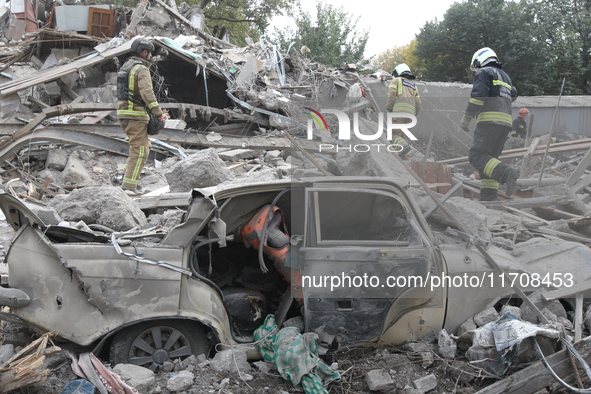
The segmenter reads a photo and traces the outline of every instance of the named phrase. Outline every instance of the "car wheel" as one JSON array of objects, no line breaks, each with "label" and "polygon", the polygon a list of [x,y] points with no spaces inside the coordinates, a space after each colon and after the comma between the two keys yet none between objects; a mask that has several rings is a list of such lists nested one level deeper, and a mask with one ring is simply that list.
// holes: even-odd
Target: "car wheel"
[{"label": "car wheel", "polygon": [[171,361],[175,359],[184,359],[191,355],[208,354],[210,344],[204,329],[196,324],[183,321],[152,321],[127,328],[114,335],[110,350],[110,361],[113,366],[120,363],[133,364],[148,368],[154,371],[166,361]]}]

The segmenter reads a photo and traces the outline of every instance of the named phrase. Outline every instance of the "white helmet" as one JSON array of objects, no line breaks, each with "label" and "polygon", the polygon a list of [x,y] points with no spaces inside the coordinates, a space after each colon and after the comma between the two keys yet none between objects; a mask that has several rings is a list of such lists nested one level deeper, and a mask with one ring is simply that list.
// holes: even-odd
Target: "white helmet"
[{"label": "white helmet", "polygon": [[481,68],[492,62],[501,63],[497,57],[495,52],[491,49],[487,47],[484,47],[475,52],[473,56],[471,61],[470,68],[472,71],[476,71]]},{"label": "white helmet", "polygon": [[403,76],[409,79],[414,79],[416,78],[412,72],[411,71],[408,65],[404,63],[402,63],[395,67],[395,68],[392,74],[395,77]]}]

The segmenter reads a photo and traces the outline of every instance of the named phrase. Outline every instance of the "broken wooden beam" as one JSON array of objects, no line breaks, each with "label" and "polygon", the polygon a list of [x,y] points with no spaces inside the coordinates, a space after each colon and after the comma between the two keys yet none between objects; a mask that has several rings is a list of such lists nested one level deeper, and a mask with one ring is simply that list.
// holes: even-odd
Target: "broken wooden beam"
[{"label": "broken wooden beam", "polygon": [[479,202],[488,208],[497,209],[503,209],[503,207],[510,207],[519,209],[528,208],[532,208],[542,206],[554,205],[555,203],[564,204],[570,203],[568,197],[564,196],[548,196],[546,197],[536,197],[528,198],[516,199],[509,201],[501,201]]},{"label": "broken wooden beam", "polygon": [[[553,153],[580,150],[586,150],[591,148],[591,139],[580,139],[582,140],[555,143],[551,144],[550,147],[549,153]],[[505,150],[499,157],[499,159],[522,158],[529,148],[517,148],[519,149]],[[457,165],[469,163],[467,155],[466,156],[456,158],[438,161],[440,163],[451,165]],[[532,154],[532,156],[540,155],[544,154],[545,146],[538,146]]]},{"label": "broken wooden beam", "polygon": [[[484,388],[475,394],[531,394],[546,387],[556,381],[555,380],[540,360],[534,364],[511,375],[504,379]],[[573,373],[573,371],[568,350],[564,349],[552,355],[547,356],[546,360],[556,374],[564,380],[565,377]],[[574,346],[588,364],[591,360],[591,337],[587,337]]]},{"label": "broken wooden beam", "polygon": [[133,199],[139,209],[145,210],[149,209],[166,208],[171,208],[180,207],[178,208],[188,207],[190,194],[185,192],[186,193],[168,193],[157,196],[152,196],[148,197],[144,196],[135,197]]}]

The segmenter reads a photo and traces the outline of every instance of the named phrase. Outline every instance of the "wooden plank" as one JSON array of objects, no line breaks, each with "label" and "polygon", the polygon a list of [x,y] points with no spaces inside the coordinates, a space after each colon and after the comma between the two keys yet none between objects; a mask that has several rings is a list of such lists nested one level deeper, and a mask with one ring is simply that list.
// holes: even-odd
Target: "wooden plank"
[{"label": "wooden plank", "polygon": [[585,173],[585,171],[590,164],[591,166],[591,149],[589,149],[586,154],[572,173],[566,183],[567,186],[570,187],[574,186],[579,180],[581,176]]},{"label": "wooden plank", "polygon": [[581,180],[571,187],[571,189],[574,193],[578,193],[581,190],[588,186],[591,182],[591,173],[589,174],[588,174],[584,177]]},{"label": "wooden plank", "polygon": [[569,202],[568,198],[564,196],[548,196],[544,197],[537,197],[520,199],[516,199],[509,201],[499,201],[479,202],[488,208],[498,209],[503,207],[524,208],[532,208],[542,206],[555,205],[553,204],[560,203],[565,204]]},{"label": "wooden plank", "polygon": [[579,200],[578,196],[573,192],[569,186],[566,186],[565,189],[567,194],[572,202],[571,206],[572,206],[574,210],[578,212],[579,214],[584,215],[588,212],[587,206]]},{"label": "wooden plank", "polygon": [[583,322],[583,294],[584,293],[580,292],[576,294],[575,315],[575,342],[579,342],[582,338]]},{"label": "wooden plank", "polygon": [[80,124],[94,124],[98,122],[106,117],[111,113],[114,111],[108,110],[106,111],[102,111],[97,113],[90,116],[86,116],[81,122],[80,120]]},{"label": "wooden plank", "polygon": [[[577,150],[586,150],[591,148],[591,139],[580,139],[582,140],[555,143],[550,145],[550,153],[563,152]],[[499,159],[516,158],[522,158],[529,148],[517,148],[519,149],[506,150],[500,155]],[[438,161],[440,163],[451,165],[456,165],[468,163],[468,156]],[[545,154],[545,146],[538,146],[532,156]]]},{"label": "wooden plank", "polygon": [[[532,365],[517,372],[500,381],[486,387],[476,393],[477,394],[530,394],[542,389],[555,381],[540,360]],[[572,373],[573,371],[568,351],[565,349],[546,357],[546,360],[557,375],[563,379]],[[591,360],[591,337],[587,337],[582,341],[574,345],[577,350],[588,364]]]},{"label": "wooden plank", "polygon": [[437,168],[436,169],[438,183],[443,183],[441,182],[449,183],[449,186],[441,186],[437,188],[437,191],[442,194],[446,194],[451,188],[451,182],[452,178],[450,169],[447,165],[443,165],[435,162]]},{"label": "wooden plank", "polygon": [[[444,202],[452,196],[458,189],[462,187],[462,182],[457,182],[441,199],[442,202]],[[437,205],[435,203],[435,205],[428,209],[424,214],[425,219],[426,219],[437,209]]]},{"label": "wooden plank", "polygon": [[550,224],[551,222],[549,221],[536,216],[520,210],[512,207],[504,206],[502,207],[506,209],[506,210],[515,213],[519,214],[523,214],[524,216],[529,218],[535,221],[546,224]]},{"label": "wooden plank", "polygon": [[182,207],[187,207],[189,203],[189,199],[190,193],[169,193],[163,194],[159,196],[151,197],[141,196],[133,198],[134,201],[139,208],[143,210],[146,209],[167,208]]},{"label": "wooden plank", "polygon": [[75,100],[76,99],[80,96],[75,92],[66,84],[60,79],[59,78],[56,82],[63,92],[65,93],[73,99]]},{"label": "wooden plank", "polygon": [[542,293],[542,295],[545,299],[549,301],[557,299],[565,298],[569,298],[575,295],[580,293],[582,294],[588,290],[591,290],[591,280],[587,280],[580,283],[578,283],[570,287],[565,287],[557,290],[553,290],[548,292]]},{"label": "wooden plank", "polygon": [[33,104],[34,104],[43,109],[43,108],[47,108],[51,106],[37,99],[32,96],[28,96],[27,99],[27,100]]}]

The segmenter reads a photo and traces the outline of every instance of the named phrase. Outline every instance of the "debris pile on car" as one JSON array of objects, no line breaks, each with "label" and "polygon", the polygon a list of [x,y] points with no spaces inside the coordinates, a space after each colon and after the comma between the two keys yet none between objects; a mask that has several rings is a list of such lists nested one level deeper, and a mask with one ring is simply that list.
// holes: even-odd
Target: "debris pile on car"
[{"label": "debris pile on car", "polygon": [[[543,134],[532,120],[525,140],[513,140],[499,158],[521,169],[517,192],[511,198],[499,191],[500,201],[478,202],[481,182],[466,163],[470,139],[446,113],[464,108],[469,92],[467,85],[417,82],[424,102],[409,160],[403,162],[387,141],[368,138],[380,133],[388,86],[385,74],[360,76],[351,64],[337,70],[311,61],[291,48],[285,52],[266,37],[242,48],[206,33],[200,6],[142,0],[137,7],[67,5],[42,0],[39,10],[26,8],[23,15],[0,11],[0,21],[10,26],[0,48],[0,178],[4,192],[0,200],[5,217],[0,226],[0,239],[10,271],[0,264],[2,301],[0,335],[0,393],[37,383],[37,392],[131,392],[151,393],[196,392],[247,393],[256,390],[284,393],[301,383],[305,392],[321,392],[329,381],[335,392],[467,393],[560,392],[563,386],[588,385],[570,359],[591,360],[591,306],[586,300],[591,274],[590,186],[591,140]],[[120,189],[128,147],[115,115],[117,69],[130,55],[132,40],[147,36],[158,50],[152,69],[158,102],[171,116],[160,133],[151,137],[152,151],[141,178],[144,193],[131,198]],[[345,292],[329,296],[317,289],[303,290],[300,266],[320,276],[338,273],[330,262],[353,274],[362,266],[375,265],[376,272],[431,278],[431,285],[357,297]],[[25,323],[42,332],[52,323],[60,338],[85,348],[53,355],[52,377],[43,358],[60,349],[47,347],[48,333],[27,348],[26,338],[10,338],[9,331]],[[469,289],[433,286],[433,278],[461,272],[483,281]],[[336,109],[352,120],[353,132],[342,134],[335,116],[313,117],[320,108]],[[348,345],[369,342],[374,346],[352,350]],[[46,27],[40,29],[27,22],[39,19]],[[265,361],[248,362],[258,352]],[[90,351],[112,364],[106,367]],[[66,315],[80,312],[75,323]]]}]

